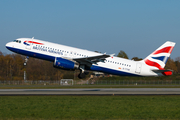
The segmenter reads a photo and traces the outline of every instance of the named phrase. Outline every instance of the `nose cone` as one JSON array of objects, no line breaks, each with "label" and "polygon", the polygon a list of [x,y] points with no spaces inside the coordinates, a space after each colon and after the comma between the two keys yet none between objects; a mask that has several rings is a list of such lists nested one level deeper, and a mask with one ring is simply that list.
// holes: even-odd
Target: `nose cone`
[{"label": "nose cone", "polygon": [[8,50],[10,46],[10,42],[5,45]]},{"label": "nose cone", "polygon": [[10,42],[5,45],[7,49],[11,50],[11,52],[13,47],[14,47],[12,43],[13,42]]}]

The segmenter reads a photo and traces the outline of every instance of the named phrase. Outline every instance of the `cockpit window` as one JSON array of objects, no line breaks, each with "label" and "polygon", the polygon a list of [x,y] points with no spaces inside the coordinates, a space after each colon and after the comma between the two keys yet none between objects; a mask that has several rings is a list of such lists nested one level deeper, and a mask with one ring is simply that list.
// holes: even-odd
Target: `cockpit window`
[{"label": "cockpit window", "polygon": [[13,42],[21,43],[21,41],[19,40],[13,40]]}]

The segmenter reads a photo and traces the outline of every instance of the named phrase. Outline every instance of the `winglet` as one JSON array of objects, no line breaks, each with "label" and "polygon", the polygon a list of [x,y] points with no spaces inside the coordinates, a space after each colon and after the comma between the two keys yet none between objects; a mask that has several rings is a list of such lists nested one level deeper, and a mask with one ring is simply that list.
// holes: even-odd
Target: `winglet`
[{"label": "winglet", "polygon": [[111,57],[115,56],[115,52],[114,54],[110,54]]}]

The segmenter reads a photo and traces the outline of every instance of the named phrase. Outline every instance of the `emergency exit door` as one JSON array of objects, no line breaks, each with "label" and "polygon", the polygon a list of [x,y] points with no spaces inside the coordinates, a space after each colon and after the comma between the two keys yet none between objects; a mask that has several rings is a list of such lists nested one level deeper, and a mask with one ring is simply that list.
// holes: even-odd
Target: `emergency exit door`
[{"label": "emergency exit door", "polygon": [[140,74],[142,65],[141,63],[137,63],[136,66],[136,71],[135,72]]},{"label": "emergency exit door", "polygon": [[30,43],[26,45],[26,49],[31,50],[31,43]]}]

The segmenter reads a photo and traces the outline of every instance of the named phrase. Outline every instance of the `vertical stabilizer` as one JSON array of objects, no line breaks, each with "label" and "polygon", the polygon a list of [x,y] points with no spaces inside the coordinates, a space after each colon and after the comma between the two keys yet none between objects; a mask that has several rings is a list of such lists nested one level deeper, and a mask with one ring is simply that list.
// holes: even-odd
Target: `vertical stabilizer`
[{"label": "vertical stabilizer", "polygon": [[175,45],[175,43],[173,42],[168,41],[161,46],[148,56],[144,59],[144,62],[149,66],[151,66],[159,69],[160,70],[164,68],[167,61],[170,56],[171,53]]}]

